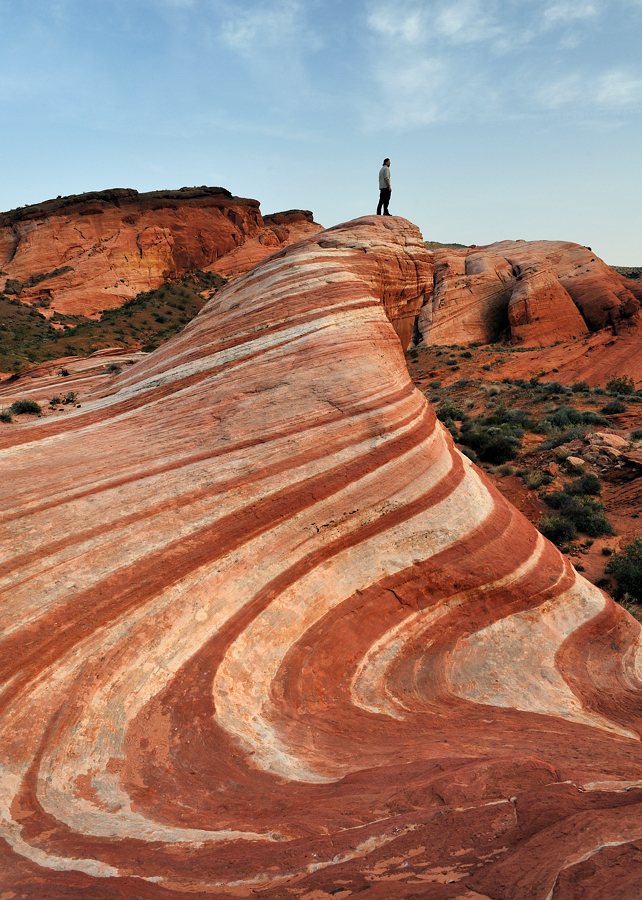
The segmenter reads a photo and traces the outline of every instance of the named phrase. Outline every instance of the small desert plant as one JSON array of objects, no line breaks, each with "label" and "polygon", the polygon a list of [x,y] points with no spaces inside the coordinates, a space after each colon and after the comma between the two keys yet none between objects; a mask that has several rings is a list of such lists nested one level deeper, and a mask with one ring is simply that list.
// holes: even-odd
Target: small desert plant
[{"label": "small desert plant", "polygon": [[558,546],[573,540],[576,536],[577,530],[573,523],[564,517],[556,516],[545,516],[540,521],[538,525],[539,531],[547,538]]},{"label": "small desert plant", "polygon": [[49,399],[49,403],[50,407],[54,408],[54,407],[59,405],[62,403],[62,399],[57,395]]},{"label": "small desert plant", "polygon": [[445,422],[449,420],[462,420],[465,414],[460,408],[455,406],[451,401],[447,399],[440,404],[436,411],[437,416],[441,421]]},{"label": "small desert plant", "polygon": [[599,495],[601,492],[601,482],[597,475],[591,473],[587,473],[577,478],[569,484],[565,486],[564,491],[570,495]]},{"label": "small desert plant", "polygon": [[[546,481],[547,476],[543,475],[545,474],[538,470],[526,469],[522,476],[522,480],[525,486],[530,490],[535,490],[542,486]],[[550,477],[548,477],[548,483],[550,483]]]},{"label": "small desert plant", "polygon": [[499,469],[500,476],[505,477],[513,475],[514,469],[510,466],[506,465],[502,465]]},{"label": "small desert plant", "polygon": [[59,374],[64,377],[66,377],[70,375],[68,369],[64,368],[62,368]]},{"label": "small desert plant", "polygon": [[614,575],[617,581],[617,588],[615,592],[616,600],[627,593],[638,601],[642,599],[642,537],[636,537],[633,541],[624,547],[621,551],[612,554],[604,569],[605,573]]},{"label": "small desert plant", "polygon": [[610,556],[614,553],[613,548],[607,546],[603,546],[601,551],[604,556]]},{"label": "small desert plant", "polygon": [[546,503],[552,508],[558,511],[562,517],[572,522],[576,529],[592,537],[599,537],[605,535],[611,535],[615,533],[611,524],[602,513],[604,506],[599,501],[583,496],[572,496],[564,491],[557,491],[545,496]]},{"label": "small desert plant", "polygon": [[616,394],[632,394],[635,389],[635,384],[633,379],[624,375],[622,376],[614,376],[608,381],[606,386],[609,393]]},{"label": "small desert plant", "polygon": [[460,354],[460,357],[468,359],[472,359],[472,353],[469,351],[465,351]]},{"label": "small desert plant", "polygon": [[606,415],[611,415],[625,412],[627,408],[625,404],[619,399],[615,399],[606,403],[604,407],[600,411]]},{"label": "small desert plant", "polygon": [[585,381],[581,381],[573,384],[572,387],[572,393],[578,393],[582,392],[584,393],[588,393],[590,389],[588,383]]},{"label": "small desert plant", "polygon": [[0,412],[0,422],[7,423],[12,423],[12,412],[8,409],[2,409]]},{"label": "small desert plant", "polygon": [[19,414],[26,413],[39,415],[42,411],[40,405],[35,401],[28,399],[20,399],[11,404],[10,408],[10,412],[14,414]]},{"label": "small desert plant", "polygon": [[122,366],[116,363],[112,363],[106,369],[107,373],[112,374],[119,374],[122,370]]},{"label": "small desert plant", "polygon": [[631,434],[631,438],[632,440],[637,441],[642,440],[642,429],[635,429]]},{"label": "small desert plant", "polygon": [[68,392],[65,398],[62,402],[66,405],[75,403],[75,402],[77,398],[77,393],[73,392]]}]

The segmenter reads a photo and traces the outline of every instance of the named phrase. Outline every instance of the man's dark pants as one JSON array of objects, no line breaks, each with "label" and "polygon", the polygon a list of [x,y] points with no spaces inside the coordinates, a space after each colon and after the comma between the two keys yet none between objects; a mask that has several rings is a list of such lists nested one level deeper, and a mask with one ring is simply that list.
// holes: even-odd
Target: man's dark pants
[{"label": "man's dark pants", "polygon": [[391,193],[391,188],[385,188],[380,190],[380,196],[379,203],[377,207],[377,215],[381,215],[382,205],[383,207],[383,215],[390,215],[388,210],[388,206],[390,201]]}]

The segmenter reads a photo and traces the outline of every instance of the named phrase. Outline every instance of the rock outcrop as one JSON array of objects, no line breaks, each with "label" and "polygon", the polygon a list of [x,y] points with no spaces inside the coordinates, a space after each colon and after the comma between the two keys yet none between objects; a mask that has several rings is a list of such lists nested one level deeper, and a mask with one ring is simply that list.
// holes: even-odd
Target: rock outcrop
[{"label": "rock outcrop", "polygon": [[86,900],[251,897],[311,900],[364,894],[370,900],[425,897],[431,900],[560,900],[609,896],[634,897],[640,890],[642,833],[640,625],[578,574],[454,447],[450,436],[410,381],[391,316],[399,332],[432,287],[432,261],[417,229],[401,218],[368,217],[332,229],[279,252],[223,288],[179,336],[83,397],[81,410],[0,428],[0,493],[5,536],[0,653],[0,896]]},{"label": "rock outcrop", "polygon": [[[206,187],[138,194],[135,190],[117,189],[62,198],[0,214],[0,288],[39,308],[48,315],[54,313],[90,315],[120,306],[140,292],[155,288],[169,279],[197,269],[221,271],[225,275],[237,274],[281,247],[320,230],[309,211],[291,211],[262,219],[258,201],[235,197],[224,188]],[[241,259],[234,255],[248,240],[251,246]],[[232,253],[230,265],[223,262]]]},{"label": "rock outcrop", "polygon": [[504,336],[517,344],[542,345],[571,340],[610,325],[617,334],[639,328],[639,311],[642,292],[638,283],[619,274],[604,263],[588,248],[570,243],[546,241],[506,241],[482,247],[473,246],[464,250],[434,249],[434,288],[422,309],[418,322],[419,331],[428,344],[445,344],[495,341]]}]

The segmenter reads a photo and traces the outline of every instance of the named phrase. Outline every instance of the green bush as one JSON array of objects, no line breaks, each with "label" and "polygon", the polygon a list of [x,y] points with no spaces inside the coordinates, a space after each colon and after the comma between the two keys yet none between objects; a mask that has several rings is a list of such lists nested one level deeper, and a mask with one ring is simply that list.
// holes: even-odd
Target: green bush
[{"label": "green bush", "polygon": [[545,440],[539,445],[540,449],[553,449],[563,444],[578,440],[582,438],[586,432],[586,428],[582,426],[583,427],[574,427],[553,435]]},{"label": "green bush", "polygon": [[119,374],[122,370],[122,366],[116,363],[112,363],[106,369],[107,373],[112,374]]},{"label": "green bush", "polygon": [[564,491],[557,491],[545,496],[546,504],[558,511],[562,517],[571,521],[578,530],[592,537],[599,537],[605,535],[611,535],[615,533],[611,523],[601,514],[604,507],[599,501],[584,496],[572,496]]},{"label": "green bush", "polygon": [[437,416],[442,422],[446,422],[448,420],[457,420],[461,421],[465,416],[463,410],[456,406],[449,399],[445,399],[439,406],[436,411]]},{"label": "green bush", "polygon": [[545,516],[540,521],[538,525],[539,531],[547,538],[558,546],[573,540],[576,536],[577,530],[573,522],[562,516]]},{"label": "green bush", "polygon": [[12,415],[9,409],[2,409],[0,412],[0,422],[7,423],[12,423]]},{"label": "green bush", "polygon": [[527,488],[531,490],[535,490],[546,483],[550,483],[551,478],[538,470],[526,469],[522,475],[522,481]]},{"label": "green bush", "polygon": [[472,357],[472,353],[469,351],[465,351],[460,354],[460,355],[462,358],[471,359]]},{"label": "green bush", "polygon": [[474,450],[481,461],[499,465],[507,462],[517,457],[521,447],[520,441],[516,437],[496,426],[486,427],[478,424],[471,427],[462,427],[461,441]]},{"label": "green bush", "polygon": [[614,399],[606,403],[604,407],[602,407],[601,412],[607,415],[622,413],[626,411],[627,407],[622,401],[618,399]]},{"label": "green bush", "polygon": [[588,384],[585,380],[580,382],[577,382],[572,385],[572,393],[588,393],[590,389]]},{"label": "green bush", "polygon": [[42,410],[38,403],[29,399],[20,399],[11,404],[10,408],[10,412],[14,414],[30,413],[31,414],[40,414]]},{"label": "green bush", "polygon": [[635,384],[633,379],[623,375],[624,376],[614,376],[608,381],[606,385],[608,392],[615,394],[632,394],[635,390]]},{"label": "green bush", "polygon": [[564,489],[565,493],[572,495],[599,495],[601,492],[601,484],[598,476],[592,473],[587,473],[573,480],[570,484],[566,485]]},{"label": "green bush", "polygon": [[631,439],[635,441],[638,441],[642,439],[642,429],[635,429],[631,434]]},{"label": "green bush", "polygon": [[608,574],[612,574],[617,579],[617,588],[615,592],[616,600],[627,593],[638,601],[642,599],[642,537],[636,537],[633,541],[624,547],[621,552],[613,553],[606,565],[604,571]]}]

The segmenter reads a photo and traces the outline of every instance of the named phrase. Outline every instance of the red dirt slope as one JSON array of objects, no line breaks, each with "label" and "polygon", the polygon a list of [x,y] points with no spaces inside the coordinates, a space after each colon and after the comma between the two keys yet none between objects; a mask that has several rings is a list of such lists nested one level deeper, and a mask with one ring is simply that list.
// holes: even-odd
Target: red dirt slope
[{"label": "red dirt slope", "polygon": [[636,897],[642,885],[642,794],[640,625],[579,575],[455,448],[422,394],[412,386],[390,315],[400,331],[429,289],[431,262],[417,229],[404,219],[367,217],[332,229],[280,252],[223,288],[181,334],[98,389],[73,414],[0,429],[0,506],[5,530],[0,655],[0,896],[54,900],[254,897],[323,900],[332,897],[528,900],[603,899],[617,872],[617,897]]}]

